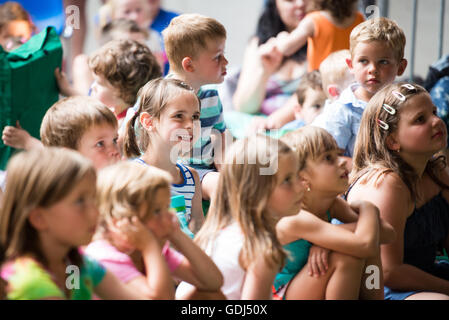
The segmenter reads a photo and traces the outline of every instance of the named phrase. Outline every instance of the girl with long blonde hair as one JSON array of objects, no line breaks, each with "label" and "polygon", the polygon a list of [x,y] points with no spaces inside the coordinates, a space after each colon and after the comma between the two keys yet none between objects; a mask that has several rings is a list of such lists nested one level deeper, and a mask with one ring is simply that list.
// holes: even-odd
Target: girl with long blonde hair
[{"label": "girl with long blonde hair", "polygon": [[[297,178],[297,163],[296,156],[288,146],[282,142],[265,136],[257,135],[234,142],[227,153],[225,163],[222,168],[216,193],[205,223],[197,235],[195,240],[211,257],[224,276],[223,294],[229,299],[269,299],[271,295],[271,288],[275,275],[283,264],[286,256],[277,238],[275,227],[278,220],[284,216],[295,214],[299,211],[303,192],[302,187]],[[182,283],[178,291],[187,290]]]}]

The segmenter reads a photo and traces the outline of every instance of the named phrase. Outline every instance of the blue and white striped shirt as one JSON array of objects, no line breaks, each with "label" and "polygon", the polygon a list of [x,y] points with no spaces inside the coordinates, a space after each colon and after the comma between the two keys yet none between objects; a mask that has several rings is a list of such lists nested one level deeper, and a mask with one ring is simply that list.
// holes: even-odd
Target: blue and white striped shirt
[{"label": "blue and white striped shirt", "polygon": [[[192,173],[188,167],[177,161],[176,165],[180,170],[183,177],[183,184],[172,184],[171,189],[171,196],[179,195],[183,195],[185,199],[186,206],[186,210],[188,222],[190,222],[191,218],[192,202],[193,197],[195,194],[195,181]],[[142,158],[137,158],[132,160],[148,166],[150,166]]]}]

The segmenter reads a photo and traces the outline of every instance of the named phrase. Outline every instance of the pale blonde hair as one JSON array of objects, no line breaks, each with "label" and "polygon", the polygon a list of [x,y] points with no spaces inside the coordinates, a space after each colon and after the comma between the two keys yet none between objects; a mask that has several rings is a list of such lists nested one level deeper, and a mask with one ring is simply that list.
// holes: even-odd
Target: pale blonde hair
[{"label": "pale blonde hair", "polygon": [[326,131],[326,130],[319,127],[308,125],[288,133],[281,138],[281,140],[290,146],[294,150],[298,157],[299,163],[299,170],[305,169],[307,160],[317,160],[320,156],[326,152],[334,150],[340,150],[333,136]]},{"label": "pale blonde hair", "polygon": [[118,126],[116,118],[112,111],[96,99],[85,96],[75,96],[60,100],[51,106],[47,111],[42,121],[40,129],[41,142],[46,146],[64,147],[72,149],[78,149],[81,138],[85,132],[93,126],[98,125],[107,124],[115,128],[119,127]]},{"label": "pale blonde hair", "polygon": [[399,62],[404,58],[404,51],[406,43],[406,38],[404,33],[397,23],[390,19],[381,17],[366,20],[355,27],[350,34],[350,48],[351,56],[354,57],[354,50],[357,45],[362,42],[365,43],[375,41],[381,41],[386,43],[390,50],[394,52],[395,59]]},{"label": "pale blonde hair", "polygon": [[[96,177],[95,170],[90,161],[74,151],[64,148],[43,148],[19,153],[10,160],[7,167],[8,174],[6,188],[0,211],[0,244],[5,250],[5,259],[14,259],[29,254],[35,257],[43,264],[48,265],[40,246],[38,232],[31,224],[28,219],[30,212],[36,208],[49,208],[67,197],[81,180],[88,175]],[[73,248],[69,254],[70,261],[78,266],[82,263],[77,248]]]},{"label": "pale blonde hair", "polygon": [[262,135],[253,135],[233,143],[227,152],[225,163],[222,167],[216,192],[204,224],[194,240],[204,249],[210,241],[212,241],[219,231],[234,222],[238,224],[244,235],[244,242],[241,255],[244,269],[260,255],[264,256],[266,262],[271,265],[284,263],[286,255],[276,236],[275,221],[267,209],[268,200],[275,187],[277,178],[277,174],[261,175],[261,169],[268,165],[260,161],[268,159],[270,164],[278,160],[280,156],[291,153],[291,149],[284,142]]},{"label": "pale blonde hair", "polygon": [[[107,229],[108,222],[113,219],[130,218],[136,215],[143,223],[150,217],[150,210],[155,199],[156,192],[160,189],[164,188],[169,190],[172,180],[170,174],[158,168],[146,166],[136,162],[128,161],[123,161],[102,169],[98,174],[97,185],[97,202],[100,215],[99,234],[104,234]],[[146,206],[147,210],[141,210],[142,206]]]},{"label": "pale blonde hair", "polygon": [[168,27],[162,32],[164,40],[165,49],[170,66],[175,71],[179,72],[183,70],[182,65],[182,60],[186,57],[196,58],[201,51],[207,49],[208,44],[207,41],[219,39],[226,39],[226,31],[223,25],[215,19],[197,14],[182,14],[172,19]]},{"label": "pale blonde hair", "polygon": [[319,69],[321,76],[322,83],[323,89],[328,96],[328,89],[329,85],[336,85],[340,88],[343,89],[348,85],[349,79],[353,79],[348,66],[345,59],[350,59],[351,57],[350,51],[348,49],[344,49],[332,53],[327,56],[321,63]]}]

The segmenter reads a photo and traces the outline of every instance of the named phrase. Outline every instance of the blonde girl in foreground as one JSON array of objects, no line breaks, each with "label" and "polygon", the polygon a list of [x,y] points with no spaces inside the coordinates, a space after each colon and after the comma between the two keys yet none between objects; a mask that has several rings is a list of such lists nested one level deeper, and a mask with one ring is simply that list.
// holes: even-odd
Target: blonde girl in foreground
[{"label": "blonde girl in foreground", "polygon": [[92,298],[93,293],[104,299],[138,299],[144,297],[129,290],[111,273],[107,271],[97,262],[80,253],[78,248],[90,242],[97,226],[98,211],[95,204],[95,193],[96,173],[91,163],[76,152],[67,149],[44,148],[20,153],[10,160],[8,167],[8,180],[0,214],[0,246],[5,249],[5,262],[1,269],[1,277],[8,282],[7,299],[33,300],[38,299],[61,299],[84,300]]},{"label": "blonde girl in foreground", "polygon": [[[277,238],[275,226],[282,217],[296,214],[300,210],[303,188],[298,179],[298,163],[295,153],[284,143],[265,136],[256,135],[235,142],[227,153],[225,163],[220,173],[218,190],[205,222],[195,240],[211,257],[224,276],[222,291],[228,299],[271,299],[271,288],[276,274],[285,261],[286,255]],[[176,294],[181,293],[192,289],[182,282]]]}]

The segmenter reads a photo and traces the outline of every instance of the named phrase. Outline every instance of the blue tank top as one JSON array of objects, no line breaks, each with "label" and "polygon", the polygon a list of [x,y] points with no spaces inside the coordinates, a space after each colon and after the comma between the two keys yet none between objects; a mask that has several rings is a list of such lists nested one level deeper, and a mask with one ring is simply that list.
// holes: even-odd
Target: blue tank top
[{"label": "blue tank top", "polygon": [[[298,274],[305,265],[306,265],[308,258],[310,248],[313,244],[303,239],[299,239],[294,241],[283,246],[283,247],[287,253],[287,261],[282,271],[277,274],[275,278],[274,285],[276,292],[281,286],[285,285]],[[328,222],[332,221],[331,220],[331,216],[328,210],[327,213]]]},{"label": "blue tank top", "polygon": [[[185,199],[186,206],[186,210],[188,222],[190,222],[191,218],[192,200],[195,193],[195,183],[193,175],[188,167],[177,161],[176,165],[180,170],[183,177],[183,183],[179,184],[172,184],[171,189],[171,196],[179,195],[183,195]],[[132,160],[149,166],[142,158],[137,158]]]}]

